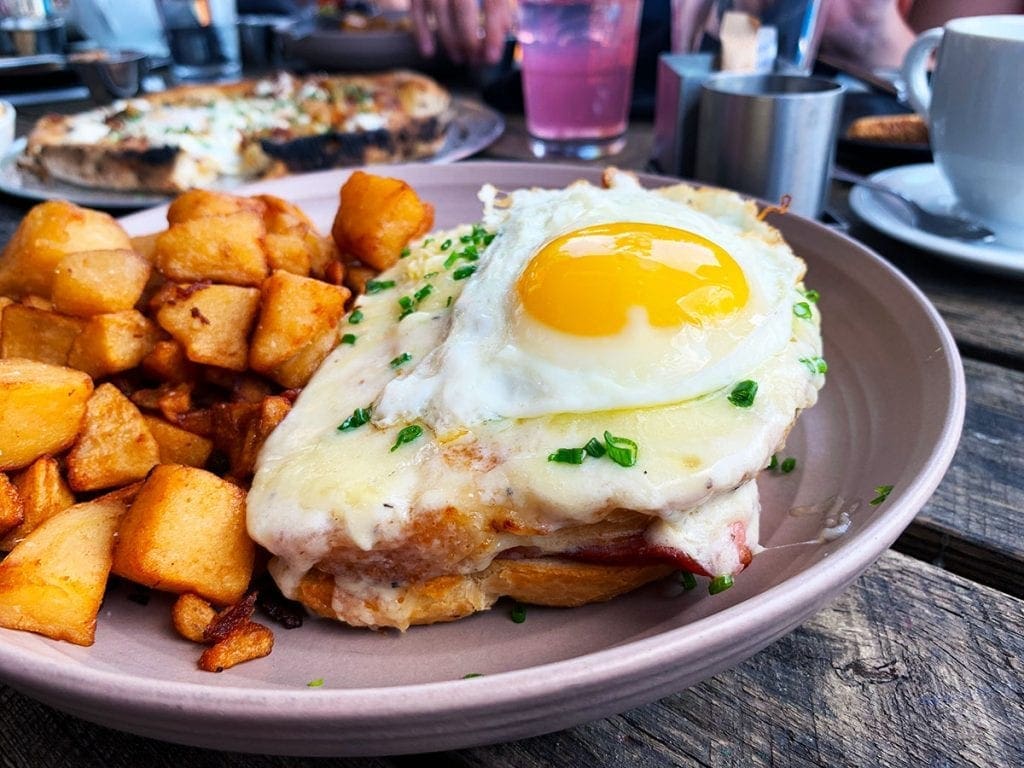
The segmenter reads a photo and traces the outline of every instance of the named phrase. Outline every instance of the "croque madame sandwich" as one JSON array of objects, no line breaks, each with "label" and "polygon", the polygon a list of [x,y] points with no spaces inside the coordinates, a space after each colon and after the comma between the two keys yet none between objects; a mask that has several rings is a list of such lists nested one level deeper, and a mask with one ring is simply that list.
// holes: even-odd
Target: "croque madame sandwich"
[{"label": "croque madame sandwich", "polygon": [[611,171],[603,188],[580,182],[563,189],[482,190],[483,221],[415,240],[407,256],[377,278],[345,324],[346,341],[329,356],[262,450],[248,502],[249,533],[275,555],[269,567],[283,591],[319,614],[359,626],[398,627],[452,620],[487,608],[503,595],[538,605],[571,606],[607,599],[678,570],[725,580],[744,569],[758,549],[758,473],[782,443],[800,411],[813,404],[824,381],[818,310],[803,290],[804,266],[774,229],[758,219],[756,207],[731,193],[680,186],[646,191],[630,175]]}]

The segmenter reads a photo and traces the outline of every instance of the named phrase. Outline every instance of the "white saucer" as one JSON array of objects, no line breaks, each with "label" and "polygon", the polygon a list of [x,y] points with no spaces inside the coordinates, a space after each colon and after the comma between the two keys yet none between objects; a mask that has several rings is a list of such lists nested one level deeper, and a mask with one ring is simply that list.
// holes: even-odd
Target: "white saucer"
[{"label": "white saucer", "polygon": [[[892,237],[912,245],[969,265],[1020,277],[1024,275],[1024,250],[1009,247],[996,242],[971,242],[938,236],[921,230],[912,225],[906,212],[901,205],[888,196],[856,185],[850,194],[850,204],[855,213],[871,226]],[[937,213],[954,211],[956,199],[947,181],[935,164],[915,164],[888,169],[870,176],[871,180],[884,184],[912,199],[926,209]]]}]

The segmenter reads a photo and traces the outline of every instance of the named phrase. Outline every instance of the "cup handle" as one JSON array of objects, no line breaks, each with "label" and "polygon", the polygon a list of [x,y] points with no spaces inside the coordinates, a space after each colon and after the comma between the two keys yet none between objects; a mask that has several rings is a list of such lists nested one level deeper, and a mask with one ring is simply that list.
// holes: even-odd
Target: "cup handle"
[{"label": "cup handle", "polygon": [[933,28],[922,33],[912,45],[908,51],[903,61],[901,74],[906,85],[908,100],[915,111],[927,120],[932,94],[930,85],[928,81],[926,69],[932,53],[939,45],[944,33],[943,28]]}]

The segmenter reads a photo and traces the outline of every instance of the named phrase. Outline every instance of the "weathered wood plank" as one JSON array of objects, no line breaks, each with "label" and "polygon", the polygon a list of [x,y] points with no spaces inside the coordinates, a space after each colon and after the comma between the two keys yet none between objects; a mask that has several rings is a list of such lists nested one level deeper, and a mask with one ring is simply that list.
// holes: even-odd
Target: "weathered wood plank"
[{"label": "weathered wood plank", "polygon": [[[555,766],[751,766],[1024,765],[1024,603],[891,551],[831,606],[796,631],[736,668],[686,691],[622,715],[542,737],[438,755],[331,762],[341,768],[431,768],[445,766],[496,768]],[[6,714],[0,726],[0,765],[176,768],[207,765],[303,768],[322,761],[214,753],[121,734],[65,716],[3,688],[0,701]]]},{"label": "weathered wood plank", "polygon": [[932,498],[898,542],[896,549],[942,566],[950,570],[1020,597],[1024,597],[1024,407],[1024,373],[968,359],[965,363],[968,399],[963,437],[948,473]]},{"label": "weathered wood plank", "polygon": [[[945,319],[964,354],[1024,369],[1024,282],[1024,278],[1017,279],[993,274],[962,265],[902,243],[879,233],[861,222],[851,227],[849,234],[883,255],[914,282],[931,300]],[[845,203],[839,194],[833,197],[842,211]]]}]

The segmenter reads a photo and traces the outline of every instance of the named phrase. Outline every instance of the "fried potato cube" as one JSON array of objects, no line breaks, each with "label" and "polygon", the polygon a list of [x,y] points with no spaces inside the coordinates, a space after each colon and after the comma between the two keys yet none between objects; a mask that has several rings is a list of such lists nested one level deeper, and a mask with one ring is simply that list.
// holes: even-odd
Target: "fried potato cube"
[{"label": "fried potato cube", "polygon": [[284,270],[306,277],[312,270],[317,277],[322,277],[327,264],[337,258],[332,242],[320,234],[311,220],[295,205],[275,196],[262,195],[257,198],[265,204],[264,222],[267,228],[265,247],[270,268],[274,270]]},{"label": "fried potato cube", "polygon": [[19,525],[24,519],[24,505],[16,487],[6,473],[0,473],[0,536]]},{"label": "fried potato cube", "polygon": [[[279,270],[264,282],[261,292],[261,311],[250,349],[249,364],[252,369],[273,377],[276,368],[325,336],[331,338],[330,349],[338,338],[338,324],[344,313],[345,303],[350,294],[347,289]],[[288,383],[278,381],[285,386],[301,386],[307,382]]]},{"label": "fried potato cube", "polygon": [[156,241],[160,233],[156,232],[151,234],[135,236],[130,238],[131,248],[135,254],[145,260],[148,264],[153,265],[155,262]]},{"label": "fried potato cube", "polygon": [[270,270],[282,270],[305,277],[310,273],[312,260],[310,253],[311,249],[304,236],[299,234],[268,232],[264,241]]},{"label": "fried potato cube", "polygon": [[188,220],[175,224],[158,237],[156,247],[156,265],[160,272],[171,279],[180,282],[210,280],[214,282],[243,286],[259,286],[269,272],[263,244],[266,232],[261,215],[251,211],[242,211],[237,213]]},{"label": "fried potato cube", "polygon": [[9,551],[41,524],[58,513],[72,506],[75,502],[74,496],[63,479],[58,462],[50,456],[43,456],[12,478],[22,504],[23,518],[19,525],[8,532],[0,542],[0,550]]},{"label": "fried potato cube", "polygon": [[168,222],[172,225],[197,219],[218,216],[224,216],[242,212],[252,212],[263,217],[265,208],[262,198],[241,197],[218,191],[202,189],[193,189],[181,194],[170,204],[167,214]]},{"label": "fried potato cube", "polygon": [[56,267],[67,254],[75,252],[111,249],[131,249],[130,239],[121,226],[108,214],[82,208],[65,201],[53,200],[36,205],[29,211],[0,255],[0,293],[17,297],[32,294],[50,297]]},{"label": "fried potato cube", "polygon": [[268,376],[282,385],[289,388],[304,387],[326,357],[337,344],[338,338],[335,333],[324,333],[314,339],[295,355],[273,369]]},{"label": "fried potato cube", "polygon": [[75,340],[83,328],[85,321],[46,310],[17,304],[12,304],[4,309],[2,333],[0,340],[0,358],[22,358],[62,366],[67,364],[70,352]]},{"label": "fried potato cube", "polygon": [[255,548],[245,529],[245,492],[239,487],[204,470],[179,465],[161,464],[150,473],[119,529],[114,556],[113,573],[152,588],[178,593],[192,592],[216,604],[230,604],[242,598],[251,578]]},{"label": "fried potato cube", "polygon": [[84,372],[23,359],[2,359],[0,363],[0,471],[25,467],[44,454],[56,454],[73,442],[82,423],[87,401],[93,390],[92,380]]},{"label": "fried potato cube", "polygon": [[80,645],[91,645],[94,640],[96,620],[110,571],[112,550],[119,521],[125,511],[125,503],[115,499],[98,500],[74,506],[52,517],[29,534],[0,564],[0,626],[39,633],[54,639],[64,640]]},{"label": "fried potato cube", "polygon": [[319,279],[338,285],[342,284],[346,266],[341,262],[341,255],[332,238],[328,236],[320,236],[320,247],[318,251],[311,253],[310,275]]},{"label": "fried potato cube", "polygon": [[70,485],[76,491],[88,491],[119,486],[144,478],[152,467],[159,462],[159,447],[137,407],[112,384],[106,383],[97,387],[88,401],[81,431],[67,458],[67,472]]},{"label": "fried potato cube", "polygon": [[274,640],[273,632],[266,626],[253,622],[248,622],[231,631],[226,638],[214,644],[200,655],[199,668],[209,672],[220,672],[243,662],[264,657],[270,654],[273,648]]},{"label": "fried potato cube", "polygon": [[191,395],[194,385],[190,382],[184,382],[179,384],[164,383],[155,388],[147,389],[137,389],[130,394],[130,398],[135,405],[142,409],[153,411],[159,411],[169,420],[173,420],[178,415],[192,409]]},{"label": "fried potato cube", "polygon": [[211,440],[178,427],[159,417],[144,415],[145,423],[159,446],[159,462],[167,464],[178,464],[196,467],[203,467],[208,459],[213,448],[213,444]]},{"label": "fried potato cube", "polygon": [[43,297],[29,294],[23,297],[20,302],[24,306],[46,311],[52,311],[54,308],[51,300]]},{"label": "fried potato cube", "polygon": [[55,310],[65,314],[86,317],[98,314],[118,312],[132,309],[140,298],[147,283],[152,269],[149,263],[131,250],[76,251],[63,257],[55,269],[52,288],[52,299]]},{"label": "fried potato cube", "polygon": [[259,450],[269,435],[290,411],[291,403],[287,398],[280,396],[265,397],[260,403],[217,403],[211,409],[213,426],[212,437],[215,445],[227,454],[233,477],[244,478],[252,475]]},{"label": "fried potato cube", "polygon": [[172,607],[172,623],[176,631],[184,638],[199,643],[205,642],[205,631],[218,614],[210,603],[197,595],[190,593],[184,593],[179,596]]},{"label": "fried potato cube", "polygon": [[382,271],[396,263],[402,250],[412,238],[425,234],[433,226],[434,214],[433,207],[421,201],[415,191],[405,181],[355,171],[340,189],[340,203],[332,228],[332,235],[339,249],[369,266]]},{"label": "fried potato cube", "polygon": [[260,299],[259,289],[224,285],[194,284],[190,286],[169,285],[153,299],[159,306],[156,316],[158,324],[184,346],[188,358],[195,362],[241,371],[246,370],[248,359],[248,335],[255,321]]},{"label": "fried potato cube", "polygon": [[366,283],[378,274],[377,270],[361,265],[355,264],[351,264],[346,267],[344,278],[344,283],[354,294],[359,295],[365,294],[366,290]]},{"label": "fried potato cube", "polygon": [[171,339],[157,341],[149,353],[145,356],[141,362],[142,369],[149,375],[168,383],[179,383],[195,378],[198,369],[188,358],[184,348],[180,342]]},{"label": "fried potato cube", "polygon": [[153,348],[159,338],[160,332],[157,326],[136,310],[96,315],[87,320],[82,330],[73,343],[68,358],[68,365],[86,372],[96,379],[136,367]]}]

